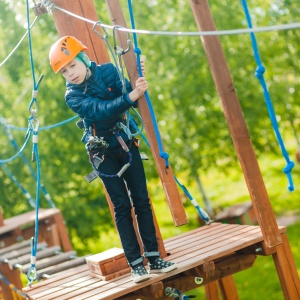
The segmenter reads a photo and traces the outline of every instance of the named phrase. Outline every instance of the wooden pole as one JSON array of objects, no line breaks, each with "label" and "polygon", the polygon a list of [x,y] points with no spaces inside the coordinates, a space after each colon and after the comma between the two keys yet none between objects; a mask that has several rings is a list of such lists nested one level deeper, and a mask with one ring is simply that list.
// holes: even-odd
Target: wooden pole
[{"label": "wooden pole", "polygon": [[[167,200],[173,219],[175,225],[179,226],[187,223],[187,218],[176,184],[171,167],[167,169],[165,167],[165,161],[160,157],[159,152],[158,145],[152,123],[149,108],[146,101],[145,95],[138,100],[138,105],[146,132],[149,140],[152,153],[166,196]],[[120,5],[119,0],[106,0],[113,25],[118,25],[127,28],[124,16]],[[131,83],[134,87],[134,84],[139,75],[138,74],[136,59],[132,48],[128,53],[124,55],[124,60]],[[117,36],[119,44],[122,49],[127,49],[127,33],[119,31],[117,31]]]},{"label": "wooden pole", "polygon": [[[259,167],[253,148],[248,131],[231,77],[224,53],[218,36],[201,36],[201,40],[210,66],[211,71],[222,105],[223,109],[233,141],[244,175],[248,188],[259,225],[260,225],[267,247],[272,247],[282,243],[281,237],[275,217],[265,186]],[[215,31],[216,29],[210,9],[207,0],[189,0],[199,31]]]}]

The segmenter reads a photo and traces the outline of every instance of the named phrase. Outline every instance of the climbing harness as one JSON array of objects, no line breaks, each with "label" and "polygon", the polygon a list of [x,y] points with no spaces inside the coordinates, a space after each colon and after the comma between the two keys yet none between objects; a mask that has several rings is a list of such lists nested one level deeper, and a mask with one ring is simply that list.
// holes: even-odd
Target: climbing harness
[{"label": "climbing harness", "polygon": [[[289,185],[288,188],[289,192],[294,190],[293,180],[292,179],[291,172],[294,166],[294,162],[290,160],[289,156],[283,142],[279,129],[271,99],[264,77],[265,67],[262,65],[255,36],[253,32],[250,33],[255,60],[257,64],[257,68],[255,74],[261,85],[263,89],[266,104],[271,122],[278,142],[281,149],[282,154],[285,159],[287,164],[283,170],[287,177]],[[247,19],[248,27],[252,29],[252,23],[246,0],[241,0],[246,18]]]},{"label": "climbing harness", "polygon": [[[89,158],[94,170],[94,171],[85,176],[86,180],[90,182],[99,176],[102,177],[112,178],[115,177],[121,177],[131,164],[132,160],[132,156],[129,149],[131,145],[128,147],[124,141],[120,134],[120,129],[122,129],[121,122],[118,122],[112,130],[112,134],[115,136],[122,148],[128,155],[128,162],[122,167],[118,173],[110,175],[102,173],[99,169],[100,164],[105,160],[104,155],[105,150],[110,146],[104,139],[104,137],[98,137],[91,134],[86,144],[86,148],[88,152]],[[132,144],[132,140],[131,138],[129,144]]]}]

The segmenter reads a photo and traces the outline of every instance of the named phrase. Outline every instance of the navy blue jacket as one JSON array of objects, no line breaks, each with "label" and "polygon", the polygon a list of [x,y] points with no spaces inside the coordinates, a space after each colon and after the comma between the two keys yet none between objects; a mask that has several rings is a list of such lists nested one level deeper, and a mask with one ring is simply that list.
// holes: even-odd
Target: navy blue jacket
[{"label": "navy blue jacket", "polygon": [[[131,107],[136,104],[128,98],[128,93],[132,91],[132,88],[129,81],[125,78],[127,94],[122,95],[122,83],[119,77],[116,67],[111,63],[101,65],[97,65],[93,61],[90,68],[92,75],[82,83],[78,85],[68,82],[66,84],[66,90],[65,99],[68,106],[83,119],[85,129],[82,141],[86,144],[91,127],[95,129],[96,135],[100,137],[104,137],[111,147],[115,147],[119,144],[115,137],[111,135],[111,130],[116,123],[124,119],[124,113]],[[121,133],[122,136],[125,141],[128,139],[125,133]]]}]

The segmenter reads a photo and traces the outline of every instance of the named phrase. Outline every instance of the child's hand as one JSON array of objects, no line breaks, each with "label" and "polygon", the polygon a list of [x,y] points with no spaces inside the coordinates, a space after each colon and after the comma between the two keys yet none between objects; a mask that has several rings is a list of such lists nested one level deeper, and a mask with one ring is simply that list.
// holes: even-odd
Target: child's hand
[{"label": "child's hand", "polygon": [[148,85],[146,79],[143,77],[139,77],[136,81],[136,85],[134,89],[129,95],[130,100],[134,102],[138,100],[139,97],[143,95],[148,88]]}]

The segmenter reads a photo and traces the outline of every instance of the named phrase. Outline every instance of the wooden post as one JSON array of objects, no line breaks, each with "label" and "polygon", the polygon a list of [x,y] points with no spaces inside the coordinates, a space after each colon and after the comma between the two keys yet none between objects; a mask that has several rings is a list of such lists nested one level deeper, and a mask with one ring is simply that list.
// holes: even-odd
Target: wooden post
[{"label": "wooden post", "polygon": [[[260,225],[267,247],[272,247],[282,243],[280,234],[278,227],[258,164],[253,148],[248,131],[231,77],[224,53],[218,36],[201,36],[201,40],[208,59],[211,71],[217,90],[219,94],[223,109],[235,147],[244,175],[248,188],[259,225]],[[189,0],[199,31],[215,31],[216,29],[207,0]]]},{"label": "wooden post", "polygon": [[4,222],[3,213],[2,207],[0,207],[0,226],[4,226]]},{"label": "wooden post", "polygon": [[[139,98],[138,105],[146,132],[149,140],[152,153],[166,196],[173,219],[175,225],[179,226],[187,223],[187,218],[176,184],[171,167],[167,169],[165,167],[165,161],[159,155],[158,145],[151,120],[150,111],[144,96]],[[114,25],[119,25],[123,27],[127,27],[123,13],[120,5],[119,0],[106,0],[111,18]],[[124,55],[124,60],[131,83],[133,87],[138,77],[137,65],[135,55],[132,48],[128,53]],[[120,47],[127,50],[127,33],[117,31],[117,36]]]}]

